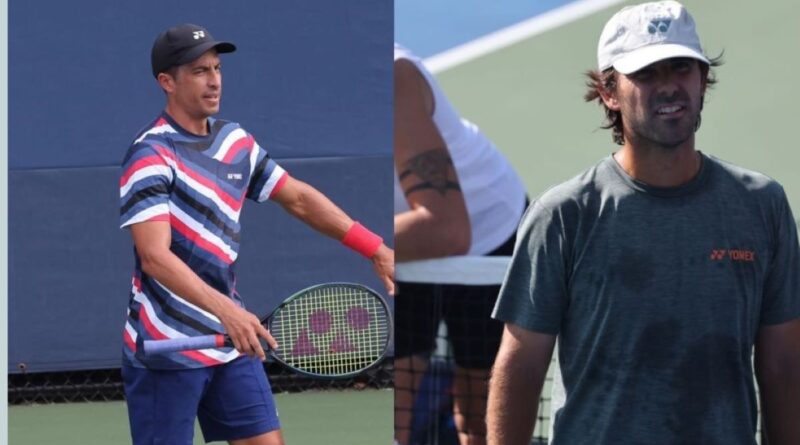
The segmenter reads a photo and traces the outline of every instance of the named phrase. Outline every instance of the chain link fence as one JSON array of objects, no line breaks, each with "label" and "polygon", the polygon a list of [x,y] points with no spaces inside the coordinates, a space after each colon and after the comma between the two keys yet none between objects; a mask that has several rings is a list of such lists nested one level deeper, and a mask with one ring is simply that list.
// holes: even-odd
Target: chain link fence
[{"label": "chain link fence", "polygon": [[[8,401],[10,405],[52,403],[110,401],[124,399],[122,380],[119,368],[94,370],[35,373],[20,372],[8,375]],[[273,393],[290,392],[298,392],[310,390],[328,390],[377,389],[391,388],[393,384],[393,365],[391,359],[386,359],[381,364],[354,378],[335,380],[314,379],[290,372],[277,363],[265,363],[264,368],[269,377]]]}]

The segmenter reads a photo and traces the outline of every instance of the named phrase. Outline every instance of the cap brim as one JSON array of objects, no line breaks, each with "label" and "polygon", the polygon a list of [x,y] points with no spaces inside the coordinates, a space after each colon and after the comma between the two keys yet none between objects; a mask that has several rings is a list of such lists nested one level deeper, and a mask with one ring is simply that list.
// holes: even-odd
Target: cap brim
[{"label": "cap brim", "polygon": [[637,71],[651,64],[667,59],[684,57],[691,58],[710,64],[710,61],[701,53],[693,49],[686,46],[674,44],[657,44],[643,47],[631,52],[613,63],[614,69],[618,72],[626,75]]},{"label": "cap brim", "polygon": [[175,65],[182,65],[194,61],[206,52],[212,49],[216,49],[218,53],[230,53],[236,51],[236,46],[229,42],[212,41],[208,42],[205,42],[192,48],[188,51],[177,61]]}]

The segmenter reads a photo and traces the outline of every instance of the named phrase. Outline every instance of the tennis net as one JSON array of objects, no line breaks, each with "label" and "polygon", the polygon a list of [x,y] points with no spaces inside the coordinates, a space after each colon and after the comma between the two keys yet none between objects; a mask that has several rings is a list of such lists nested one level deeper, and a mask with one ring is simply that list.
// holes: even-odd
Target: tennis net
[{"label": "tennis net", "polygon": [[[412,445],[433,444],[441,445],[463,443],[470,443],[471,434],[481,435],[480,427],[470,422],[479,422],[485,416],[486,382],[489,370],[479,371],[493,361],[502,327],[501,323],[493,321],[494,325],[488,325],[476,318],[488,319],[508,265],[509,257],[473,257],[465,256],[397,263],[398,294],[395,301],[397,326],[395,340],[397,351],[404,355],[414,352],[410,357],[395,357],[395,426],[399,443]],[[551,370],[548,374],[539,404],[538,417],[531,444],[539,445],[547,443],[550,415],[550,394],[553,378]],[[412,317],[417,321],[408,324],[402,318]],[[415,304],[419,306],[403,308],[405,304]],[[477,351],[474,357],[464,351]],[[421,291],[424,296],[411,295]],[[424,301],[425,297],[434,301]]]}]

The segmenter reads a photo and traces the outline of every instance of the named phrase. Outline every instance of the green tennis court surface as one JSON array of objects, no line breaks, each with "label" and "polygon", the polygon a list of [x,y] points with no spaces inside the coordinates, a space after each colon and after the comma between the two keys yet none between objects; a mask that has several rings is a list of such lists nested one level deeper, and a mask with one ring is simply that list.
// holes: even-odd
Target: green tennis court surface
[{"label": "green tennis court surface", "polygon": [[[389,390],[364,390],[360,391],[315,391],[276,394],[276,398],[286,444],[364,445],[386,444],[391,443],[393,432],[393,392]],[[9,407],[8,432],[9,444],[110,445],[131,443],[125,402],[98,402],[20,406]],[[204,443],[199,429],[196,425],[195,444]]]}]

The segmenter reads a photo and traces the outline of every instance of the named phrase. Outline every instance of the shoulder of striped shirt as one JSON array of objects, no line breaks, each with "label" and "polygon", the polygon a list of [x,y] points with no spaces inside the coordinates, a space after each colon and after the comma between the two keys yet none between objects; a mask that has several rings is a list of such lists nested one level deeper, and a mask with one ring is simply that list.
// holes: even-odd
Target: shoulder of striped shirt
[{"label": "shoulder of striped shirt", "polygon": [[147,141],[149,142],[156,136],[172,134],[176,134],[178,133],[173,127],[168,124],[165,124],[161,126],[153,127],[142,133],[134,140],[132,145],[135,145],[143,141]]},{"label": "shoulder of striped shirt", "polygon": [[147,149],[151,150],[161,157],[173,158],[177,157],[173,143],[167,138],[144,137],[144,139],[134,142],[132,147],[142,147],[142,149]]},{"label": "shoulder of striped shirt", "polygon": [[216,122],[222,122],[223,124],[220,130],[227,127],[231,127],[226,129],[229,133],[238,129],[244,132],[246,136],[252,137],[255,141],[255,136],[241,125],[240,123],[234,121],[230,121],[222,119],[216,119],[215,123]]},{"label": "shoulder of striped shirt", "polygon": [[[141,132],[136,139],[132,142],[131,147],[135,146],[143,142],[153,147],[156,145],[167,148],[174,151],[173,147],[169,140],[169,134],[178,134],[180,133],[165,120],[162,118],[155,122],[153,126],[148,129]],[[238,129],[242,130],[245,134],[253,139],[256,145],[255,137],[238,123],[233,121],[229,121],[222,119],[217,119],[214,121],[223,123],[220,132],[224,127],[233,126],[228,131],[229,133]]]}]

